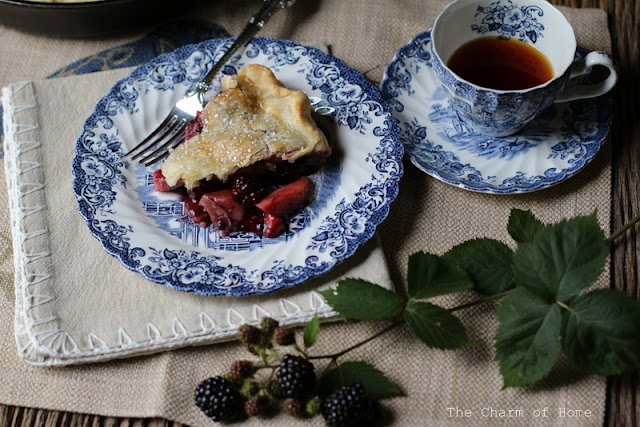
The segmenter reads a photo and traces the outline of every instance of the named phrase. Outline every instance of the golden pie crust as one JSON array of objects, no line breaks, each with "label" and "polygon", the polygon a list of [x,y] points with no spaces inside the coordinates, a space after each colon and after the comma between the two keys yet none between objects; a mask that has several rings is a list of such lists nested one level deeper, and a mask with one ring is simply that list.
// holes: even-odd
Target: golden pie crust
[{"label": "golden pie crust", "polygon": [[175,186],[181,179],[187,189],[197,186],[200,180],[218,179],[224,181],[239,170],[260,162],[267,163],[285,160],[290,162],[312,153],[328,156],[332,150],[325,136],[312,119],[310,101],[302,91],[288,89],[281,84],[269,68],[258,64],[244,66],[235,76],[223,76],[221,93],[210,100],[203,111],[203,127],[201,132],[174,149],[162,165],[162,172],[170,186]]}]

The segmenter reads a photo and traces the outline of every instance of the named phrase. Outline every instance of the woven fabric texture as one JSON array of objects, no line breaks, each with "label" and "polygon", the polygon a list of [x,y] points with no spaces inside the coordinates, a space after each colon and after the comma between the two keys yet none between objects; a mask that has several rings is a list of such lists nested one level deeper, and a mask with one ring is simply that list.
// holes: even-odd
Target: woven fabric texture
[{"label": "woven fabric texture", "polygon": [[[453,352],[429,350],[404,328],[381,337],[349,354],[350,359],[362,359],[374,364],[402,388],[407,396],[384,400],[384,414],[394,425],[591,425],[601,425],[604,418],[605,378],[580,374],[560,361],[549,378],[533,388],[502,390],[502,380],[494,358],[493,337],[497,324],[490,304],[459,312],[475,346]],[[247,357],[246,351],[234,342],[178,349],[146,356],[66,367],[37,367],[20,360],[14,340],[14,308],[20,302],[15,293],[11,228],[8,220],[0,224],[0,403],[126,417],[163,417],[193,426],[210,425],[210,421],[192,404],[193,386],[203,379],[226,371],[233,360]],[[568,216],[595,212],[605,232],[609,229],[611,174],[608,144],[580,174],[554,187],[527,195],[497,196],[467,192],[430,178],[407,163],[399,194],[387,220],[378,231],[391,282],[403,285],[408,255],[421,250],[439,254],[464,241],[476,237],[489,237],[511,242],[505,228],[511,208],[528,209],[545,222],[555,222]],[[277,15],[261,35],[304,43],[319,40],[328,44],[333,54],[378,83],[386,66],[397,50],[414,35],[429,28],[446,1],[327,0],[320,2],[301,2]],[[39,123],[44,123],[57,107],[82,122],[89,101],[82,108],[59,101],[69,92],[69,80],[41,80],[77,59],[136,40],[143,34],[108,40],[51,40],[43,44],[39,38],[10,30],[0,33],[0,59],[12,59],[14,66],[0,69],[0,87],[28,79],[39,107]],[[611,50],[606,14],[599,10],[562,9],[575,28],[579,45],[588,50]],[[314,351],[319,355],[334,352],[381,329],[379,322],[339,323],[325,324]],[[256,4],[243,2],[231,13],[220,4],[211,4],[198,11],[198,18],[211,17],[232,34],[237,34]],[[119,74],[72,78],[88,82],[86,97],[95,103],[109,86],[102,76],[114,82]],[[561,417],[561,408],[587,410],[593,415],[577,419]],[[522,416],[503,418],[487,416],[485,409],[521,411]],[[9,193],[0,194],[0,213],[9,218]],[[465,295],[440,299],[443,305],[458,304],[474,296]],[[300,421],[282,416],[270,421],[277,425],[299,425]],[[472,411],[472,417],[456,417],[450,408]],[[74,139],[61,142],[67,157],[71,152]],[[60,182],[57,194],[63,197],[71,182]],[[596,285],[608,286],[610,278],[607,269]],[[73,266],[79,274],[87,274],[89,266],[80,264]],[[128,281],[131,273],[123,269],[116,280]],[[79,225],[74,237],[91,239]],[[535,418],[536,412],[549,408],[548,417]],[[49,128],[56,132],[65,123],[52,123]],[[56,167],[69,168],[70,156]],[[59,250],[76,246],[78,242],[66,242]],[[0,170],[0,182],[9,178]],[[321,425],[318,418],[306,424]],[[255,420],[253,425],[262,425],[264,420]],[[55,221],[53,211],[47,221]],[[31,52],[28,59],[20,53]],[[55,112],[58,120],[65,115]]]}]

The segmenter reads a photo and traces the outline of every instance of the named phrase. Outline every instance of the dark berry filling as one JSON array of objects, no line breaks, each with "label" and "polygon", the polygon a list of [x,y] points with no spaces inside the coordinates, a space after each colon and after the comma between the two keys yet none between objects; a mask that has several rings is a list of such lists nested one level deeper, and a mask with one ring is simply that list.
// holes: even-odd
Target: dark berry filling
[{"label": "dark berry filling", "polygon": [[188,140],[202,131],[204,124],[202,115],[204,115],[202,111],[196,112],[196,117],[188,123],[186,124],[185,129],[185,140]]},{"label": "dark berry filling", "polygon": [[[287,229],[287,221],[301,211],[309,202],[311,191],[311,183],[306,176],[315,173],[324,165],[325,157],[320,155],[309,155],[299,159],[294,163],[278,160],[263,162],[242,170],[234,175],[226,183],[219,180],[202,180],[194,189],[186,190],[181,182],[171,188],[160,170],[156,170],[153,177],[155,190],[163,192],[172,191],[180,194],[184,205],[184,212],[193,222],[205,227],[211,224],[222,237],[234,232],[252,232],[270,238],[281,236]],[[199,112],[195,119],[188,124],[185,136],[187,140],[202,131],[203,126],[202,117]]]},{"label": "dark berry filling", "polygon": [[231,186],[231,189],[234,195],[243,205],[248,206],[255,205],[269,193],[269,188],[266,186],[264,181],[257,176],[251,175],[241,175],[236,177]]}]

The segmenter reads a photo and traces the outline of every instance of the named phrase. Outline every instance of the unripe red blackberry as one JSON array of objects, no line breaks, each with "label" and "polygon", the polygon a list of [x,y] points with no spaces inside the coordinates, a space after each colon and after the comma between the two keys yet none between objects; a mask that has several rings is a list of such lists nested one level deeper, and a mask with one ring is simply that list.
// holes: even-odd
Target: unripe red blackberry
[{"label": "unripe red blackberry", "polygon": [[305,412],[305,408],[303,403],[300,399],[290,398],[285,400],[285,413],[290,416],[296,417],[300,417],[304,416]]},{"label": "unripe red blackberry", "polygon": [[238,338],[240,342],[246,345],[253,345],[260,344],[262,336],[260,329],[252,325],[248,324],[244,324],[239,327],[238,332]]},{"label": "unripe red blackberry", "polygon": [[272,337],[275,343],[282,346],[286,346],[291,345],[295,343],[295,331],[291,328],[284,327],[278,326],[273,332]]},{"label": "unripe red blackberry", "polygon": [[201,409],[208,417],[217,422],[228,422],[237,420],[244,414],[244,399],[230,381],[220,376],[217,376],[203,381],[196,386],[194,393],[194,401],[197,407]]},{"label": "unripe red blackberry", "polygon": [[246,415],[250,417],[259,415],[263,414],[268,404],[268,399],[263,396],[256,396],[246,401],[244,407]]},{"label": "unripe red blackberry", "polygon": [[303,357],[289,354],[286,354],[281,362],[280,367],[276,373],[276,377],[283,397],[300,398],[304,397],[312,392],[315,385],[316,377],[313,364]]},{"label": "unripe red blackberry", "polygon": [[339,389],[324,400],[322,414],[328,426],[335,427],[341,427],[365,425],[373,419],[374,412],[372,402],[368,397],[364,388],[359,382],[351,385],[345,386]]},{"label": "unripe red blackberry", "polygon": [[267,343],[263,334],[261,330],[253,325],[247,324],[242,324],[238,330],[238,339],[245,347],[250,353],[257,355],[259,354],[259,349],[266,347],[268,343]]},{"label": "unripe red blackberry", "polygon": [[247,360],[237,360],[232,363],[229,373],[229,378],[233,381],[240,382],[245,379],[250,377],[254,375],[255,370],[252,362]]}]

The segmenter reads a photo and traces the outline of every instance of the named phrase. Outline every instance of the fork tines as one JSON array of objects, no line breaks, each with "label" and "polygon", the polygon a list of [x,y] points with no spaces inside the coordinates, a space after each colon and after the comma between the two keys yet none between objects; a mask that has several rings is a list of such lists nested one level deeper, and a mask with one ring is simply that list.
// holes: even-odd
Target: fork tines
[{"label": "fork tines", "polygon": [[[168,156],[170,150],[176,147],[184,140],[186,119],[178,119],[178,115],[170,115],[148,137],[128,152],[126,156],[131,156],[132,161],[138,159],[138,163],[142,164],[146,167],[154,164]],[[146,156],[140,157],[146,154]]]}]

